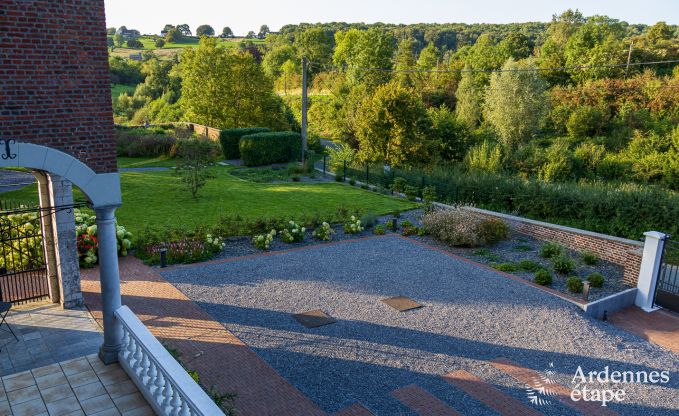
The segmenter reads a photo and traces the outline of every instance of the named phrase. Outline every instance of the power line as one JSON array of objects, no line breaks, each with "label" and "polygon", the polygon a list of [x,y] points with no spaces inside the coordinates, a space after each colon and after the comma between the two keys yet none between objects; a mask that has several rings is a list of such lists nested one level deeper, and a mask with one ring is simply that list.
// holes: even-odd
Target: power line
[{"label": "power line", "polygon": [[352,69],[350,70],[380,72],[403,73],[492,73],[515,72],[539,72],[564,71],[594,69],[601,69],[624,68],[635,66],[644,66],[668,64],[679,64],[679,60],[668,60],[664,61],[654,61],[619,64],[567,66],[561,67],[539,68],[525,68],[503,69],[461,69],[457,70],[453,69],[443,70],[407,69],[379,68],[359,67],[345,66],[347,67],[328,66],[313,62],[309,64],[323,70],[334,70],[338,71]]}]

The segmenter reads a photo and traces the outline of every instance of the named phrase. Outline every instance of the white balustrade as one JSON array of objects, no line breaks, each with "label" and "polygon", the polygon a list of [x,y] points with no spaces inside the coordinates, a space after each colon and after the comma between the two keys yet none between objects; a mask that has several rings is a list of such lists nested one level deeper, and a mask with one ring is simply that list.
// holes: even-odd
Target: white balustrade
[{"label": "white balustrade", "polygon": [[137,386],[157,414],[164,416],[218,416],[224,414],[208,395],[189,375],[186,371],[169,353],[166,349],[148,330],[132,311],[127,306],[121,306],[115,313],[116,318],[120,321],[123,327],[123,345],[119,353],[119,362]]}]

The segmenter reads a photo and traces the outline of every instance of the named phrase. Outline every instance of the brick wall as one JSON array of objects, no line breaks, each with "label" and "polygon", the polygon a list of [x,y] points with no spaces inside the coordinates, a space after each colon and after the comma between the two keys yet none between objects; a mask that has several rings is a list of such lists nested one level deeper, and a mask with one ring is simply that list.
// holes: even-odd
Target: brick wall
[{"label": "brick wall", "polygon": [[89,165],[98,173],[116,172],[115,149],[107,46],[106,42],[104,0],[62,0],[58,1],[2,0],[0,4],[0,138],[34,143],[52,147],[73,155]]},{"label": "brick wall", "polygon": [[203,125],[192,123],[186,123],[187,126],[195,133],[200,136],[205,136],[215,141],[219,141],[220,133],[221,135],[221,130]]},{"label": "brick wall", "polygon": [[[597,254],[599,258],[624,267],[624,281],[632,286],[636,286],[641,265],[643,245],[642,241],[635,241],[563,226],[528,219],[475,208],[466,208],[483,215],[502,219],[508,222],[513,229],[519,232],[543,241],[556,242],[572,250],[580,251],[589,250]],[[436,204],[445,207],[446,205]]]}]

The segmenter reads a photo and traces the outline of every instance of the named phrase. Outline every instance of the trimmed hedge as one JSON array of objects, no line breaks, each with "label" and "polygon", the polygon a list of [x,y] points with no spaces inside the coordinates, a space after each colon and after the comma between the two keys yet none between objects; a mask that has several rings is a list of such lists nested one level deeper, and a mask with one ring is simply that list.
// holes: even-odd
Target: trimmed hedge
[{"label": "trimmed hedge", "polygon": [[285,163],[299,159],[301,152],[301,134],[294,132],[273,132],[269,133],[261,133],[245,136],[241,138],[239,146],[241,158],[243,162],[246,166],[259,166],[268,165],[276,163]]},{"label": "trimmed hedge", "polygon": [[230,129],[221,130],[220,137],[220,142],[225,159],[230,160],[240,159],[240,154],[239,143],[241,138],[248,135],[269,132],[269,128],[234,128]]}]

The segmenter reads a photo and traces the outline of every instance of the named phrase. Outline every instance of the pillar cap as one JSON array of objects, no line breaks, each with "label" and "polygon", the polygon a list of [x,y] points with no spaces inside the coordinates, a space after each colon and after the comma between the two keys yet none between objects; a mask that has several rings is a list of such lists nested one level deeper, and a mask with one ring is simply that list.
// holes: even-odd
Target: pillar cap
[{"label": "pillar cap", "polygon": [[669,236],[668,235],[661,232],[654,231],[650,231],[645,233],[644,232],[644,236],[657,239],[659,240],[663,240],[667,238]]}]

